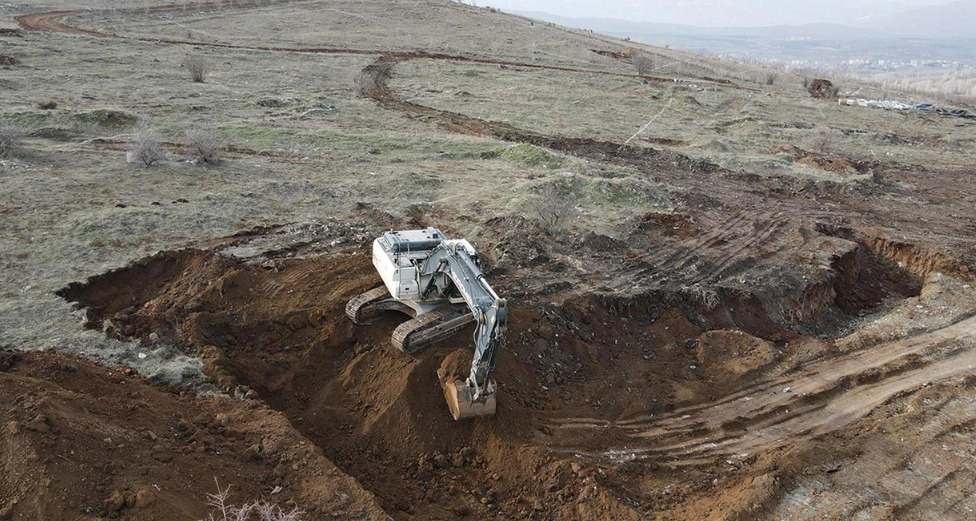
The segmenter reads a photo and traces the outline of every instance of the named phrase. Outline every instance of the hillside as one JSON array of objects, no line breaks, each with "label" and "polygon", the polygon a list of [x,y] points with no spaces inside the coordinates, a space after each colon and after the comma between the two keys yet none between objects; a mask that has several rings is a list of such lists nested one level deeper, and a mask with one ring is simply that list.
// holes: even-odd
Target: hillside
[{"label": "hillside", "polygon": [[[202,519],[213,511],[207,497],[230,484],[233,504],[262,500],[306,519],[919,519],[968,519],[976,504],[972,471],[976,356],[975,120],[930,112],[874,109],[810,97],[810,78],[649,46],[445,0],[260,1],[164,4],[32,0],[0,6],[0,137],[7,148],[0,151],[0,401],[0,519]],[[406,316],[388,311],[370,325],[356,325],[344,315],[349,299],[381,284],[371,260],[371,241],[387,230],[430,226],[475,244],[490,283],[510,303],[509,329],[493,375],[499,389],[496,415],[455,423],[445,406],[439,381],[465,374],[471,359],[471,329],[411,356],[391,347],[391,334]],[[884,93],[840,82],[840,96],[876,98]]]}]

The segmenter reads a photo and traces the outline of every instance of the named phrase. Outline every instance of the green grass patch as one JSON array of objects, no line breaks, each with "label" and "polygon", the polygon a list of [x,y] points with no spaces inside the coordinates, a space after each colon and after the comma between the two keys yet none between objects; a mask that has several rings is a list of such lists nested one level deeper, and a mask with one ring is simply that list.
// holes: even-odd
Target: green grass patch
[{"label": "green grass patch", "polygon": [[500,155],[505,159],[520,166],[553,169],[563,166],[566,162],[561,158],[556,156],[544,149],[533,145],[521,143],[513,145],[505,149]]}]

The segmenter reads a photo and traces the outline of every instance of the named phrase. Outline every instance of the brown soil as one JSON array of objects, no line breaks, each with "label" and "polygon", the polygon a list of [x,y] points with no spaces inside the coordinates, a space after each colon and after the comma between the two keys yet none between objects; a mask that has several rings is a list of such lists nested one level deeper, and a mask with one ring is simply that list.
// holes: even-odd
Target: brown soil
[{"label": "brown soil", "polygon": [[[0,394],[4,399],[0,436],[3,470],[0,474],[4,519],[87,519],[123,517],[129,519],[197,519],[205,517],[204,493],[216,491],[215,477],[222,486],[232,485],[234,503],[262,499],[284,504],[314,505],[310,512],[315,518],[339,511],[354,519],[383,519],[383,514],[374,499],[296,432],[281,416],[257,401],[198,397],[186,389],[151,386],[128,369],[112,370],[84,360],[53,354],[25,353],[0,357]],[[281,493],[270,494],[279,485]]]}]

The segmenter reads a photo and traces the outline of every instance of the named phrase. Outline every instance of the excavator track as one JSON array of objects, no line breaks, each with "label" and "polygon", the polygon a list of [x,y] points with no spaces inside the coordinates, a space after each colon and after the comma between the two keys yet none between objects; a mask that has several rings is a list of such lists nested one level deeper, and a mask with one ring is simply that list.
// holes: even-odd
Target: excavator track
[{"label": "excavator track", "polygon": [[356,296],[347,303],[345,310],[346,315],[356,324],[361,325],[369,324],[378,312],[388,310],[401,311],[413,315],[415,314],[414,310],[408,306],[392,298],[387,290],[386,286],[381,286]]},{"label": "excavator track", "polygon": [[392,345],[402,351],[409,354],[415,353],[435,342],[453,334],[474,321],[473,313],[464,308],[457,307],[452,305],[446,305],[442,307],[421,315],[399,325],[394,331],[392,337]]}]

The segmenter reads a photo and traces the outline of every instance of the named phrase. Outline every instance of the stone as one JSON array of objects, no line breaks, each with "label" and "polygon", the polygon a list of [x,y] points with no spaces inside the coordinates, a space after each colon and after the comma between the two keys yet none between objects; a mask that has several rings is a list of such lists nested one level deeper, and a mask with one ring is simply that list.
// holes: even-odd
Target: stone
[{"label": "stone", "polygon": [[449,462],[446,456],[442,454],[436,454],[432,459],[432,463],[436,468],[443,469],[449,467]]},{"label": "stone", "polygon": [[115,490],[103,503],[104,508],[108,513],[117,512],[123,508],[125,504],[125,499],[123,495],[119,490]]},{"label": "stone", "polygon": [[155,496],[150,490],[146,489],[140,489],[135,496],[135,508],[142,509],[151,506],[155,501]]}]

